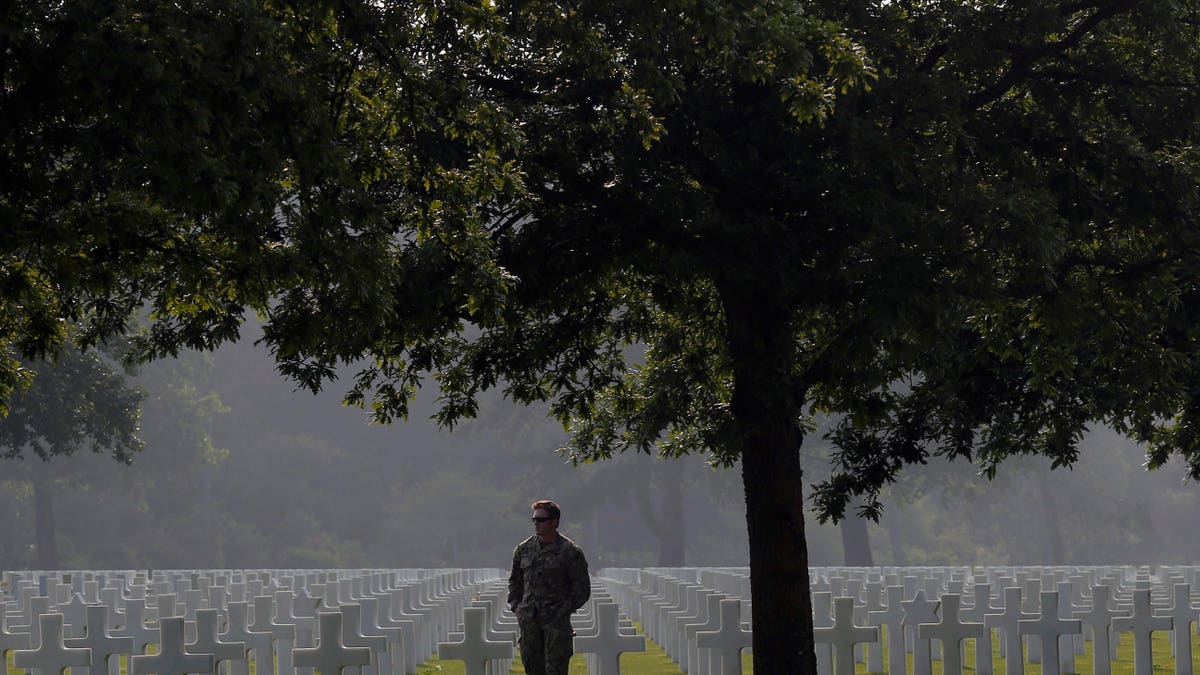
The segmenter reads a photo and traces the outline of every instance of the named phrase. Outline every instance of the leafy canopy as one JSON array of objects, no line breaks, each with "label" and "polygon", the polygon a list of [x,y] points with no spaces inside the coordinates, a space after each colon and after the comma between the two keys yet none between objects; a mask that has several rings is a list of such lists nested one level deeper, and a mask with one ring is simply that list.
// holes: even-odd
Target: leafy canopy
[{"label": "leafy canopy", "polygon": [[[838,413],[841,474],[817,493],[823,510],[838,516],[849,495],[874,492],[904,466],[938,454],[982,459],[987,470],[1013,452],[1040,452],[1069,464],[1085,425],[1101,420],[1152,443],[1152,465],[1179,450],[1200,476],[1194,344],[1197,8],[1195,3],[1107,0],[1037,3],[668,1],[322,3],[213,0],[46,4],[19,0],[13,10],[27,30],[4,32],[4,131],[0,169],[0,334],[8,349],[0,401],[26,376],[17,357],[55,352],[70,321],[81,322],[85,345],[124,331],[144,306],[152,319],[134,358],[149,358],[235,339],[247,310],[266,318],[266,339],[285,374],[316,390],[348,363],[360,368],[347,396],[385,420],[405,416],[415,390],[431,372],[442,392],[441,423],[475,414],[478,392],[496,386],[518,401],[549,400],[575,433],[572,454],[584,462],[627,448],[676,454],[704,449],[728,465],[744,450],[732,385],[749,354],[770,358],[780,409],[801,429],[812,415]],[[737,328],[787,339],[737,342]]]},{"label": "leafy canopy", "polygon": [[24,366],[37,373],[34,384],[17,394],[10,402],[9,414],[0,419],[0,459],[20,459],[28,455],[48,460],[55,456],[69,456],[80,450],[109,454],[118,461],[129,464],[143,445],[139,433],[143,393],[129,383],[120,368],[101,351],[69,349],[60,354],[55,362],[35,362]]}]

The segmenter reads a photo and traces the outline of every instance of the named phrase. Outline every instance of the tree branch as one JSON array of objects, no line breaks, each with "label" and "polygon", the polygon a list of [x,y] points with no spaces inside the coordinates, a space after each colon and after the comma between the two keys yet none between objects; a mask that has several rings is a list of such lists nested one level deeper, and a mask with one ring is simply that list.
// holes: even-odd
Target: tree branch
[{"label": "tree branch", "polygon": [[1131,8],[1141,0],[1118,0],[1102,7],[1083,20],[1066,36],[1060,40],[1049,42],[1031,50],[1014,49],[1011,68],[1003,74],[990,86],[980,91],[969,99],[967,104],[970,110],[977,110],[997,100],[1001,97],[1023,78],[1029,75],[1040,61],[1071,49],[1103,22]]}]

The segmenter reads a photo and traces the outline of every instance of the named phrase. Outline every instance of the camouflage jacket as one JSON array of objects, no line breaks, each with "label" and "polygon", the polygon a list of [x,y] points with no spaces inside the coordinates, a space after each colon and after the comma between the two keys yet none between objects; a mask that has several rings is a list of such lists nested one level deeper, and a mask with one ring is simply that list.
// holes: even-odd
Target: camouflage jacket
[{"label": "camouflage jacket", "polygon": [[554,542],[543,544],[533,535],[515,547],[509,580],[508,607],[521,610],[522,618],[538,618],[550,620],[567,616],[584,605],[590,596],[590,581],[587,562],[582,549],[571,540],[560,534]]}]

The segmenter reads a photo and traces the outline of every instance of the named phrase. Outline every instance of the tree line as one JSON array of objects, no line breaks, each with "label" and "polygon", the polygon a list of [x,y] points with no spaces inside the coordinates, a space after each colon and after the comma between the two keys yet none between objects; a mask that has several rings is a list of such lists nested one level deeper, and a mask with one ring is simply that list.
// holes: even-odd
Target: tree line
[{"label": "tree line", "polygon": [[[491,399],[479,421],[452,435],[421,419],[388,427],[365,425],[362,412],[342,406],[335,396],[294,392],[272,372],[268,356],[248,343],[148,365],[126,376],[116,364],[99,362],[104,399],[117,400],[122,387],[136,399],[137,437],[115,461],[55,406],[36,412],[19,396],[13,406],[33,413],[22,418],[37,440],[75,435],[80,443],[71,457],[60,451],[44,461],[27,446],[24,457],[0,461],[0,511],[6,514],[0,569],[503,567],[517,540],[527,535],[526,510],[534,496],[555,496],[567,510],[566,532],[584,546],[594,567],[691,566],[747,566],[749,553],[739,533],[746,521],[735,470],[713,468],[691,457],[667,462],[637,455],[577,468],[564,464],[555,451],[567,438],[538,414]],[[1185,529],[1200,512],[1200,497],[1173,472],[1144,473],[1139,465],[1145,452],[1111,432],[1096,432],[1085,442],[1088,452],[1073,472],[1048,475],[1041,459],[1018,460],[992,482],[981,479],[976,464],[950,463],[901,478],[886,494],[887,508],[878,524],[855,517],[836,525],[815,526],[810,540],[812,565],[1166,564],[1194,559],[1200,548]],[[80,369],[69,375],[43,364],[32,393],[59,400],[55,387],[76,385]],[[813,472],[828,464],[828,453],[812,452]],[[0,432],[10,438],[15,415],[0,422]]]}]

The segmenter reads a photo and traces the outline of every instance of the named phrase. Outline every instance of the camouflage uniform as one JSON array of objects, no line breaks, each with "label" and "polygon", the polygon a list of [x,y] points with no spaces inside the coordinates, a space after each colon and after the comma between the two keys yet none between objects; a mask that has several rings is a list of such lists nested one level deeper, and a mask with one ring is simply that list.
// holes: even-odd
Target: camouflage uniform
[{"label": "camouflage uniform", "polygon": [[542,544],[535,535],[515,547],[507,601],[509,607],[519,612],[521,658],[527,675],[567,675],[568,663],[573,651],[573,633],[570,623],[571,614],[584,605],[590,596],[590,582],[586,560],[582,550],[571,540],[561,535],[553,542]]}]

